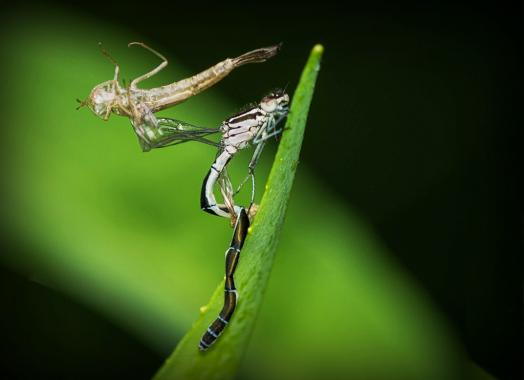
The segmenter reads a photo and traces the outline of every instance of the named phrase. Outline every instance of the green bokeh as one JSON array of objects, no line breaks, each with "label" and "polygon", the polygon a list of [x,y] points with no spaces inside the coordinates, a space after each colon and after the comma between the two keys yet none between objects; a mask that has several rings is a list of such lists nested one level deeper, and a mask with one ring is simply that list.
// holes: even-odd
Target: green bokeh
[{"label": "green bokeh", "polygon": [[[125,78],[136,76],[156,64],[155,58],[140,49],[127,50],[126,43],[140,36],[129,36],[127,32],[100,26],[94,32],[89,21],[62,14],[43,23],[31,19],[9,26],[11,33],[3,48],[9,50],[6,117],[4,157],[6,191],[3,201],[5,231],[28,250],[22,255],[2,254],[4,263],[95,308],[150,346],[165,354],[172,350],[180,336],[187,330],[223,275],[223,253],[232,233],[225,222],[199,212],[199,188],[215,153],[210,147],[192,143],[143,154],[126,118],[113,117],[106,123],[95,118],[88,110],[75,111],[75,98],[85,96],[94,85],[112,77],[112,65],[98,53],[96,42],[101,40],[119,61]],[[374,235],[350,208],[328,192],[300,166],[265,303],[241,371],[243,378],[316,378],[328,375],[372,379],[451,379],[460,377],[462,356],[438,314],[413,281],[406,276]],[[238,107],[222,97],[217,87],[165,113],[191,123],[213,126]],[[175,56],[171,64],[157,79],[151,81],[152,85],[186,77],[195,71],[182,68]],[[245,171],[245,155],[231,172],[239,180]],[[271,152],[265,152],[259,172],[266,173],[271,160]],[[260,196],[264,178],[261,174],[258,187]]]}]

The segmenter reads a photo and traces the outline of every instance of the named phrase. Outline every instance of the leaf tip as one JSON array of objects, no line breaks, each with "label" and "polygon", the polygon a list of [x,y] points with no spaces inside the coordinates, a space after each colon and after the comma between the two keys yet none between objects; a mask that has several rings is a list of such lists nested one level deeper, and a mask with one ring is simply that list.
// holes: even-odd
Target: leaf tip
[{"label": "leaf tip", "polygon": [[317,44],[313,47],[312,52],[312,53],[320,55],[323,53],[324,49],[323,45],[321,44]]}]

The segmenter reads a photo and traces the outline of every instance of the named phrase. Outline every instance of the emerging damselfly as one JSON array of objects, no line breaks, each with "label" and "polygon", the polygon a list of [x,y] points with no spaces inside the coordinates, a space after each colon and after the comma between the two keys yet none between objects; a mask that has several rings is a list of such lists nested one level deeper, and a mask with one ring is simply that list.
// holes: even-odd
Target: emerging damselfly
[{"label": "emerging damselfly", "polygon": [[[284,90],[276,90],[266,96],[257,104],[238,114],[224,120],[219,128],[211,129],[198,128],[182,121],[165,118],[158,118],[159,127],[152,148],[160,148],[191,140],[203,142],[218,147],[217,155],[202,183],[200,205],[202,210],[211,214],[230,219],[234,228],[232,240],[225,254],[225,268],[224,303],[222,309],[217,317],[211,324],[203,335],[199,344],[199,349],[204,352],[216,341],[231,319],[236,307],[238,299],[238,293],[234,281],[234,275],[250,223],[250,218],[254,217],[254,209],[255,185],[254,176],[256,165],[267,140],[280,134],[283,130],[277,126],[288,114],[289,96]],[[227,171],[227,167],[235,155],[241,150],[248,148],[253,145],[255,149],[248,167],[248,175],[234,193]],[[249,177],[251,178],[252,186],[250,206],[246,207],[234,204],[234,196]],[[217,183],[224,200],[224,203],[218,203],[214,194],[214,190]],[[221,133],[222,137],[218,143],[208,140],[206,136],[213,133]]]},{"label": "emerging damselfly", "polygon": [[[163,55],[141,42],[131,42],[129,46],[137,45],[144,48],[159,57],[162,61],[155,69],[132,80],[128,86],[121,86],[119,80],[120,67],[107,51],[101,48],[102,52],[115,65],[114,78],[94,87],[88,98],[82,101],[78,100],[80,104],[79,108],[86,105],[100,118],[107,120],[112,113],[117,115],[129,117],[143,150],[148,151],[159,144],[164,146],[164,136],[159,129],[162,124],[153,113],[175,105],[199,93],[220,81],[236,68],[245,64],[263,62],[277,54],[281,45],[276,45],[258,49],[248,52],[235,58],[228,58],[193,76],[164,86],[150,89],[143,89],[136,87],[139,83],[155,75],[167,66],[168,62]],[[179,136],[178,142],[188,141],[190,136],[196,139],[207,133],[199,128],[197,132],[192,132],[193,128],[187,125],[185,130]],[[173,129],[173,124],[167,126]]]},{"label": "emerging damselfly", "polygon": [[[201,191],[201,209],[215,215],[230,218],[234,223],[234,229],[232,241],[225,254],[225,287],[224,302],[222,310],[203,335],[199,344],[199,349],[205,351],[212,345],[222,332],[229,322],[235,310],[238,299],[238,294],[234,281],[234,275],[250,223],[249,216],[254,200],[254,171],[263,148],[267,140],[281,133],[282,129],[277,127],[278,123],[288,114],[289,96],[283,90],[277,90],[264,97],[259,103],[243,112],[225,120],[220,127],[222,138],[219,144],[219,151],[204,180]],[[248,208],[234,204],[232,186],[226,171],[226,167],[237,152],[250,146],[255,145],[256,147],[248,168],[248,175],[252,180],[252,187],[251,202]],[[214,186],[219,179],[220,189],[224,198],[224,204],[218,204],[213,192]]]},{"label": "emerging damselfly", "polygon": [[[262,62],[275,55],[280,45],[254,50],[233,59],[227,59],[194,76],[169,85],[147,90],[137,89],[137,84],[157,73],[167,65],[167,60],[159,53],[142,43],[133,43],[129,45],[139,45],[160,57],[163,61],[156,69],[133,80],[128,87],[121,87],[119,83],[119,66],[105,50],[101,50],[115,65],[114,79],[97,85],[86,100],[80,102],[80,106],[87,105],[97,116],[107,121],[111,113],[129,117],[144,151],[170,146],[189,141],[197,141],[218,147],[218,153],[202,184],[200,201],[201,209],[211,214],[230,219],[234,227],[233,238],[225,254],[225,291],[223,307],[217,318],[213,321],[200,340],[199,349],[205,351],[215,342],[230,321],[238,301],[238,294],[234,281],[234,275],[250,223],[250,217],[254,217],[254,203],[255,189],[254,172],[260,155],[267,140],[281,133],[283,128],[277,128],[279,123],[288,113],[289,97],[284,90],[276,90],[267,95],[257,104],[225,120],[219,128],[201,128],[182,121],[169,118],[156,118],[155,112],[179,103],[211,86],[219,81],[237,67],[247,63]],[[235,192],[227,173],[227,166],[236,153],[252,145],[256,147],[248,167],[248,174]],[[241,188],[248,178],[252,178],[251,204],[247,207],[235,205],[234,196]],[[214,189],[217,182],[225,203],[218,204],[214,194]],[[221,133],[221,140],[217,143],[208,139],[207,135]]]}]

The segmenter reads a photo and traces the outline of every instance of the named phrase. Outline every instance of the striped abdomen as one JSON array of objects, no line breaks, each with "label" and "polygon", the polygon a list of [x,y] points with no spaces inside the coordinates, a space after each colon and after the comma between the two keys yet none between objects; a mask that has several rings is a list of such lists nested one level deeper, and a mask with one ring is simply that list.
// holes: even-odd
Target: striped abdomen
[{"label": "striped abdomen", "polygon": [[214,342],[218,338],[229,322],[235,310],[238,299],[238,294],[234,282],[234,275],[240,256],[240,252],[243,246],[249,225],[249,219],[246,211],[243,207],[239,212],[234,229],[234,234],[230,246],[226,252],[225,257],[225,270],[224,305],[219,315],[210,325],[202,337],[198,348],[203,351],[207,350]]}]

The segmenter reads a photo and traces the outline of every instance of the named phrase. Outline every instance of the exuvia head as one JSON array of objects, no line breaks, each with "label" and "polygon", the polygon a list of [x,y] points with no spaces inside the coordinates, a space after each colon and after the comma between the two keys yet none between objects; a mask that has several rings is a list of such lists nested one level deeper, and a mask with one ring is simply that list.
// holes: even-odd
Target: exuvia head
[{"label": "exuvia head", "polygon": [[287,112],[289,103],[289,95],[283,90],[278,89],[273,91],[267,95],[261,100],[260,105],[263,110],[267,112]]},{"label": "exuvia head", "polygon": [[120,99],[121,89],[119,85],[119,67],[117,63],[107,51],[102,46],[99,42],[99,46],[102,53],[104,55],[115,65],[114,78],[111,80],[106,81],[94,87],[88,98],[83,101],[78,100],[80,104],[77,110],[83,106],[88,106],[92,111],[96,115],[104,120],[108,120],[109,116],[113,112],[120,114],[122,106],[120,103]]},{"label": "exuvia head", "polygon": [[87,106],[96,115],[104,120],[108,120],[110,115],[118,104],[119,96],[119,84],[114,80],[109,80],[94,87],[88,98],[83,101],[79,101],[81,106],[77,107]]}]

